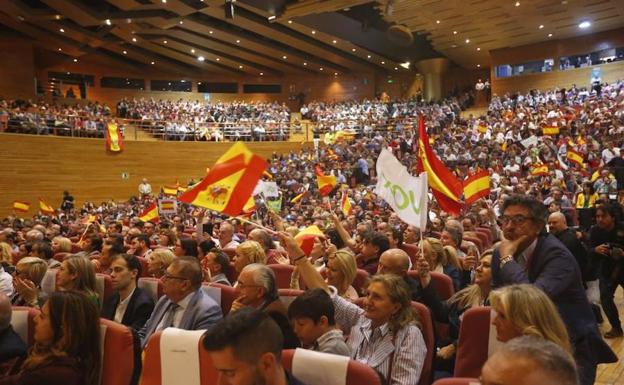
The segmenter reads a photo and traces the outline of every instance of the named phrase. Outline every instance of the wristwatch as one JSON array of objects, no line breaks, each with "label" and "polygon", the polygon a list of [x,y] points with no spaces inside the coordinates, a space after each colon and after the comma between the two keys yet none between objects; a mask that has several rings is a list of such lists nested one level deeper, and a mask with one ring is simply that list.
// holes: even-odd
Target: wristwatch
[{"label": "wristwatch", "polygon": [[502,257],[500,257],[500,268],[502,269],[504,265],[513,260],[513,256],[514,255],[510,254]]}]

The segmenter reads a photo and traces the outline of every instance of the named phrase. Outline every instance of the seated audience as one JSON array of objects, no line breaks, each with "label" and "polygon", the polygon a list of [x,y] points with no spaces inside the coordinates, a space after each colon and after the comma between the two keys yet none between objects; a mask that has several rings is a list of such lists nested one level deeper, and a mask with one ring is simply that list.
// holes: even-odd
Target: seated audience
[{"label": "seated audience", "polygon": [[352,253],[345,249],[343,249],[329,255],[325,271],[327,284],[336,288],[338,293],[340,296],[349,300],[356,300],[359,296],[356,290],[352,285],[357,273],[357,269],[355,257]]},{"label": "seated audience", "polygon": [[109,235],[104,239],[101,253],[98,257],[93,259],[92,261],[95,265],[96,273],[109,274],[110,276],[111,270],[111,264],[113,259],[124,252],[123,237],[119,234],[115,233]]},{"label": "seated audience", "polygon": [[239,274],[243,269],[244,267],[250,264],[255,263],[266,264],[266,255],[261,245],[257,242],[252,240],[248,240],[240,244],[236,249],[236,253],[233,260],[235,269]]},{"label": "seated audience", "polygon": [[153,250],[150,249],[151,241],[149,237],[143,234],[139,234],[134,236],[131,243],[131,250],[129,250],[130,253],[138,257],[142,257],[148,259]]},{"label": "seated audience", "polygon": [[173,252],[168,249],[160,248],[162,249],[157,249],[152,252],[148,261],[148,273],[151,277],[160,278],[164,275],[167,269],[176,257]]},{"label": "seated audience", "polygon": [[213,283],[217,283],[232,286],[227,277],[231,269],[229,257],[221,250],[213,247],[205,256],[201,261],[202,268],[204,273],[204,280]]},{"label": "seated audience", "polygon": [[61,291],[76,291],[81,293],[94,302],[99,310],[101,300],[97,294],[96,283],[96,275],[94,266],[88,258],[77,255],[72,255],[64,260],[59,268],[56,279],[56,286]]},{"label": "seated audience", "polygon": [[26,257],[19,260],[15,269],[13,277],[13,283],[15,292],[11,299],[11,303],[15,306],[27,306],[37,308],[41,308],[47,299],[47,295],[42,290],[41,283],[47,271],[48,267],[45,261],[39,258],[33,257]]},{"label": "seated audience", "polygon": [[442,273],[448,276],[452,279],[454,288],[457,291],[461,289],[461,280],[459,263],[453,248],[443,246],[440,240],[433,238],[425,238],[423,241],[422,249],[429,265],[431,270],[438,273]]},{"label": "seated audience", "polygon": [[360,252],[357,256],[358,268],[367,271],[370,275],[374,275],[377,272],[379,259],[381,255],[389,248],[389,241],[387,236],[378,232],[366,232],[362,238],[362,244]]},{"label": "seated audience", "polygon": [[52,238],[52,243],[51,243],[54,254],[59,253],[70,253],[72,249],[72,245],[71,240],[65,237],[59,236]]},{"label": "seated audience", "polygon": [[197,258],[198,256],[198,244],[194,239],[190,238],[178,238],[175,246],[173,250],[176,257],[180,257],[185,256]]},{"label": "seated audience", "polygon": [[176,245],[178,238],[176,234],[172,230],[168,229],[162,229],[160,232],[158,245],[161,247],[166,248],[173,249]]}]

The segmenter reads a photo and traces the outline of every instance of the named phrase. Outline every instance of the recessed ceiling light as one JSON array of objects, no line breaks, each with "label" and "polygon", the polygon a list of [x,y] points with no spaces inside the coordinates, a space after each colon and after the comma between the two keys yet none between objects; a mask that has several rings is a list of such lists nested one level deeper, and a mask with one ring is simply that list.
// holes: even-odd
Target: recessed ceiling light
[{"label": "recessed ceiling light", "polygon": [[518,7],[520,6],[520,2],[518,1],[516,1],[515,6]]},{"label": "recessed ceiling light", "polygon": [[479,69],[481,65],[479,64],[477,64],[477,66]]},{"label": "recessed ceiling light", "polygon": [[541,23],[538,28],[541,29],[545,28],[544,27],[543,23],[542,25]]},{"label": "recessed ceiling light", "polygon": [[367,55],[367,58],[370,59],[371,57],[371,55]]},{"label": "recessed ceiling light", "polygon": [[167,0],[162,0],[162,3],[165,4],[167,3]]},{"label": "recessed ceiling light", "polygon": [[205,61],[205,58],[203,56],[199,56],[198,55],[197,60],[201,62]]},{"label": "recessed ceiling light", "polygon": [[589,28],[591,25],[592,24],[588,21],[585,21],[581,22],[578,26],[579,28],[584,29]]},{"label": "recessed ceiling light", "polygon": [[57,14],[56,16],[55,14],[55,19],[58,20],[62,19],[61,18],[61,15]]},{"label": "recessed ceiling light", "polygon": [[311,32],[313,35],[317,33],[315,32],[317,31],[313,30]]},{"label": "recessed ceiling light", "polygon": [[124,49],[123,54],[126,55],[127,53],[126,49],[125,51]]},{"label": "recessed ceiling light", "polygon": [[151,65],[154,65],[155,63],[155,61],[151,61]]},{"label": "recessed ceiling light", "polygon": [[137,40],[134,36],[132,39],[133,42],[137,42]]},{"label": "recessed ceiling light", "polygon": [[552,37],[553,35],[554,34],[550,33],[549,32],[548,37]]},{"label": "recessed ceiling light", "polygon": [[394,67],[394,70],[397,71],[398,69],[398,67]]},{"label": "recessed ceiling light", "polygon": [[292,20],[288,20],[288,24],[292,24]]},{"label": "recessed ceiling light", "polygon": [[384,63],[385,65],[385,61],[381,61],[382,66]]},{"label": "recessed ceiling light", "polygon": [[198,85],[201,85],[203,83],[201,82],[197,82]]},{"label": "recessed ceiling light", "polygon": [[244,67],[241,65],[239,65],[239,69],[242,69]]},{"label": "recessed ceiling light", "polygon": [[112,24],[110,19],[106,19],[105,22],[106,24],[110,26]]},{"label": "recessed ceiling light", "polygon": [[58,51],[62,51],[62,48],[58,48]]},{"label": "recessed ceiling light", "polygon": [[164,40],[163,43],[166,44],[169,42],[166,40]]},{"label": "recessed ceiling light", "polygon": [[465,42],[466,43],[470,43],[470,39],[466,39]]},{"label": "recessed ceiling light", "polygon": [[220,61],[220,58],[216,58],[216,61]]},{"label": "recessed ceiling light", "polygon": [[239,44],[240,42],[240,40],[236,40],[236,43]]},{"label": "recessed ceiling light", "polygon": [[482,49],[479,47],[477,47],[476,50],[479,51]]},{"label": "recessed ceiling light", "polygon": [[440,20],[436,20],[436,24],[440,24]]},{"label": "recessed ceiling light", "polygon": [[353,47],[352,52],[356,52],[356,48],[354,48]]},{"label": "recessed ceiling light", "polygon": [[195,49],[191,49],[190,51],[191,53],[195,53]]},{"label": "recessed ceiling light", "polygon": [[78,60],[79,59],[75,58],[74,57],[73,62],[78,62]]},{"label": "recessed ceiling light", "polygon": [[209,34],[213,34],[213,31],[211,30],[210,29]]},{"label": "recessed ceiling light", "polygon": [[337,43],[337,40],[332,40],[332,43],[335,44]]},{"label": "recessed ceiling light", "polygon": [[324,70],[323,67],[320,67],[319,70],[322,71]]},{"label": "recessed ceiling light", "polygon": [[336,72],[335,71],[334,76],[338,76],[338,73]]},{"label": "recessed ceiling light", "polygon": [[260,76],[263,76],[265,74],[262,72],[261,71]]},{"label": "recessed ceiling light", "polygon": [[457,33],[457,31],[453,31],[453,34],[456,35]]},{"label": "recessed ceiling light", "polygon": [[61,28],[58,30],[62,33],[63,33],[66,31],[62,28]]},{"label": "recessed ceiling light", "polygon": [[285,55],[282,57],[285,61],[287,58],[287,56]]},{"label": "recessed ceiling light", "polygon": [[181,21],[180,19],[179,24],[182,25],[183,23],[182,19]]},{"label": "recessed ceiling light", "polygon": [[306,66],[309,64],[306,62],[304,62],[303,65]]}]

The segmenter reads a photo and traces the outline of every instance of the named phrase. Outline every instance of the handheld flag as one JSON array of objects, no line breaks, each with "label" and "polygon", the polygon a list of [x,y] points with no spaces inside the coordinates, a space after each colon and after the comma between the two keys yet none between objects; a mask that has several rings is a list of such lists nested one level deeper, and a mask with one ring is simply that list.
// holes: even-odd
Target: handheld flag
[{"label": "handheld flag", "polygon": [[308,195],[309,195],[309,192],[307,191],[305,191],[301,193],[292,198],[290,202],[294,204],[299,202],[300,201]]},{"label": "handheld flag", "polygon": [[178,193],[178,186],[163,186],[162,188],[163,192],[165,195],[176,196]]},{"label": "handheld flag", "polygon": [[317,175],[317,181],[319,192],[322,196],[327,196],[333,189],[336,186],[337,182],[336,177],[332,175],[324,176],[326,175]]},{"label": "handheld flag", "polygon": [[420,116],[419,123],[419,157],[417,167],[419,173],[426,171],[428,182],[433,194],[441,208],[445,211],[457,215],[461,212],[462,204],[460,201],[463,191],[463,184],[444,164],[436,155],[431,147],[429,139],[425,129],[424,117]]},{"label": "handheld flag", "polygon": [[584,158],[582,154],[572,149],[568,150],[566,155],[568,160],[580,166],[580,167],[584,167],[583,162],[584,162]]},{"label": "handheld flag", "polygon": [[15,211],[22,212],[28,212],[30,207],[30,203],[29,202],[19,201],[14,201],[13,204],[13,208]]},{"label": "handheld flag", "polygon": [[237,142],[223,155],[219,158],[206,177],[198,184],[180,196],[177,200],[197,206],[203,207],[232,216],[239,215],[248,201],[261,176],[268,166],[267,162],[259,156],[252,153],[243,142]]},{"label": "handheld flag", "polygon": [[304,253],[309,256],[312,250],[314,245],[314,241],[316,237],[324,237],[323,233],[315,224],[306,228],[297,234],[294,238],[297,242]]},{"label": "handheld flag", "polygon": [[482,170],[469,176],[464,182],[464,194],[465,204],[469,205],[481,198],[486,197],[490,195],[490,176],[488,170]]},{"label": "handheld flag", "polygon": [[41,198],[39,198],[39,207],[41,212],[47,215],[54,215],[55,211],[53,207],[47,203]]},{"label": "handheld flag", "polygon": [[155,202],[150,205],[142,212],[139,215],[139,219],[143,222],[158,222],[159,220],[159,216],[158,207],[156,203],[157,202]]},{"label": "handheld flag", "polygon": [[341,201],[341,210],[345,217],[351,215],[352,211],[352,206],[349,198],[345,191],[343,193]]},{"label": "handheld flag", "polygon": [[124,144],[123,143],[123,139],[119,128],[116,123],[110,123],[107,124],[106,139],[106,147],[108,151],[113,152],[119,152],[123,151]]},{"label": "handheld flag", "polygon": [[555,126],[544,126],[542,130],[543,135],[557,135],[561,132],[560,131],[559,127]]},{"label": "handheld flag", "polygon": [[549,170],[547,165],[543,164],[535,166],[531,169],[531,175],[536,176],[543,176],[548,175]]}]

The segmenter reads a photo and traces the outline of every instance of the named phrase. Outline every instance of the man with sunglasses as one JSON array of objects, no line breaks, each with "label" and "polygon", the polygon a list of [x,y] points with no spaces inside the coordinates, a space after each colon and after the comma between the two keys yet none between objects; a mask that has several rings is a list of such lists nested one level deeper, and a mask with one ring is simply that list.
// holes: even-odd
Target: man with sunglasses
[{"label": "man with sunglasses", "polygon": [[221,307],[201,289],[203,277],[201,266],[195,257],[180,257],[175,259],[167,269],[165,274],[161,279],[164,294],[155,305],[153,312],[143,328],[138,333],[141,339],[141,347],[144,348],[152,334],[168,327],[173,327],[188,330],[197,330],[208,329],[223,317]]},{"label": "man with sunglasses", "polygon": [[494,252],[492,259],[492,288],[510,284],[531,283],[543,290],[556,305],[567,328],[573,346],[581,384],[589,385],[594,383],[598,363],[616,362],[617,358],[601,337],[591,308],[583,287],[580,269],[574,257],[566,247],[554,236],[545,232],[546,217],[547,211],[543,203],[528,195],[513,195],[506,199],[502,206],[500,221],[504,237],[499,246]]}]

